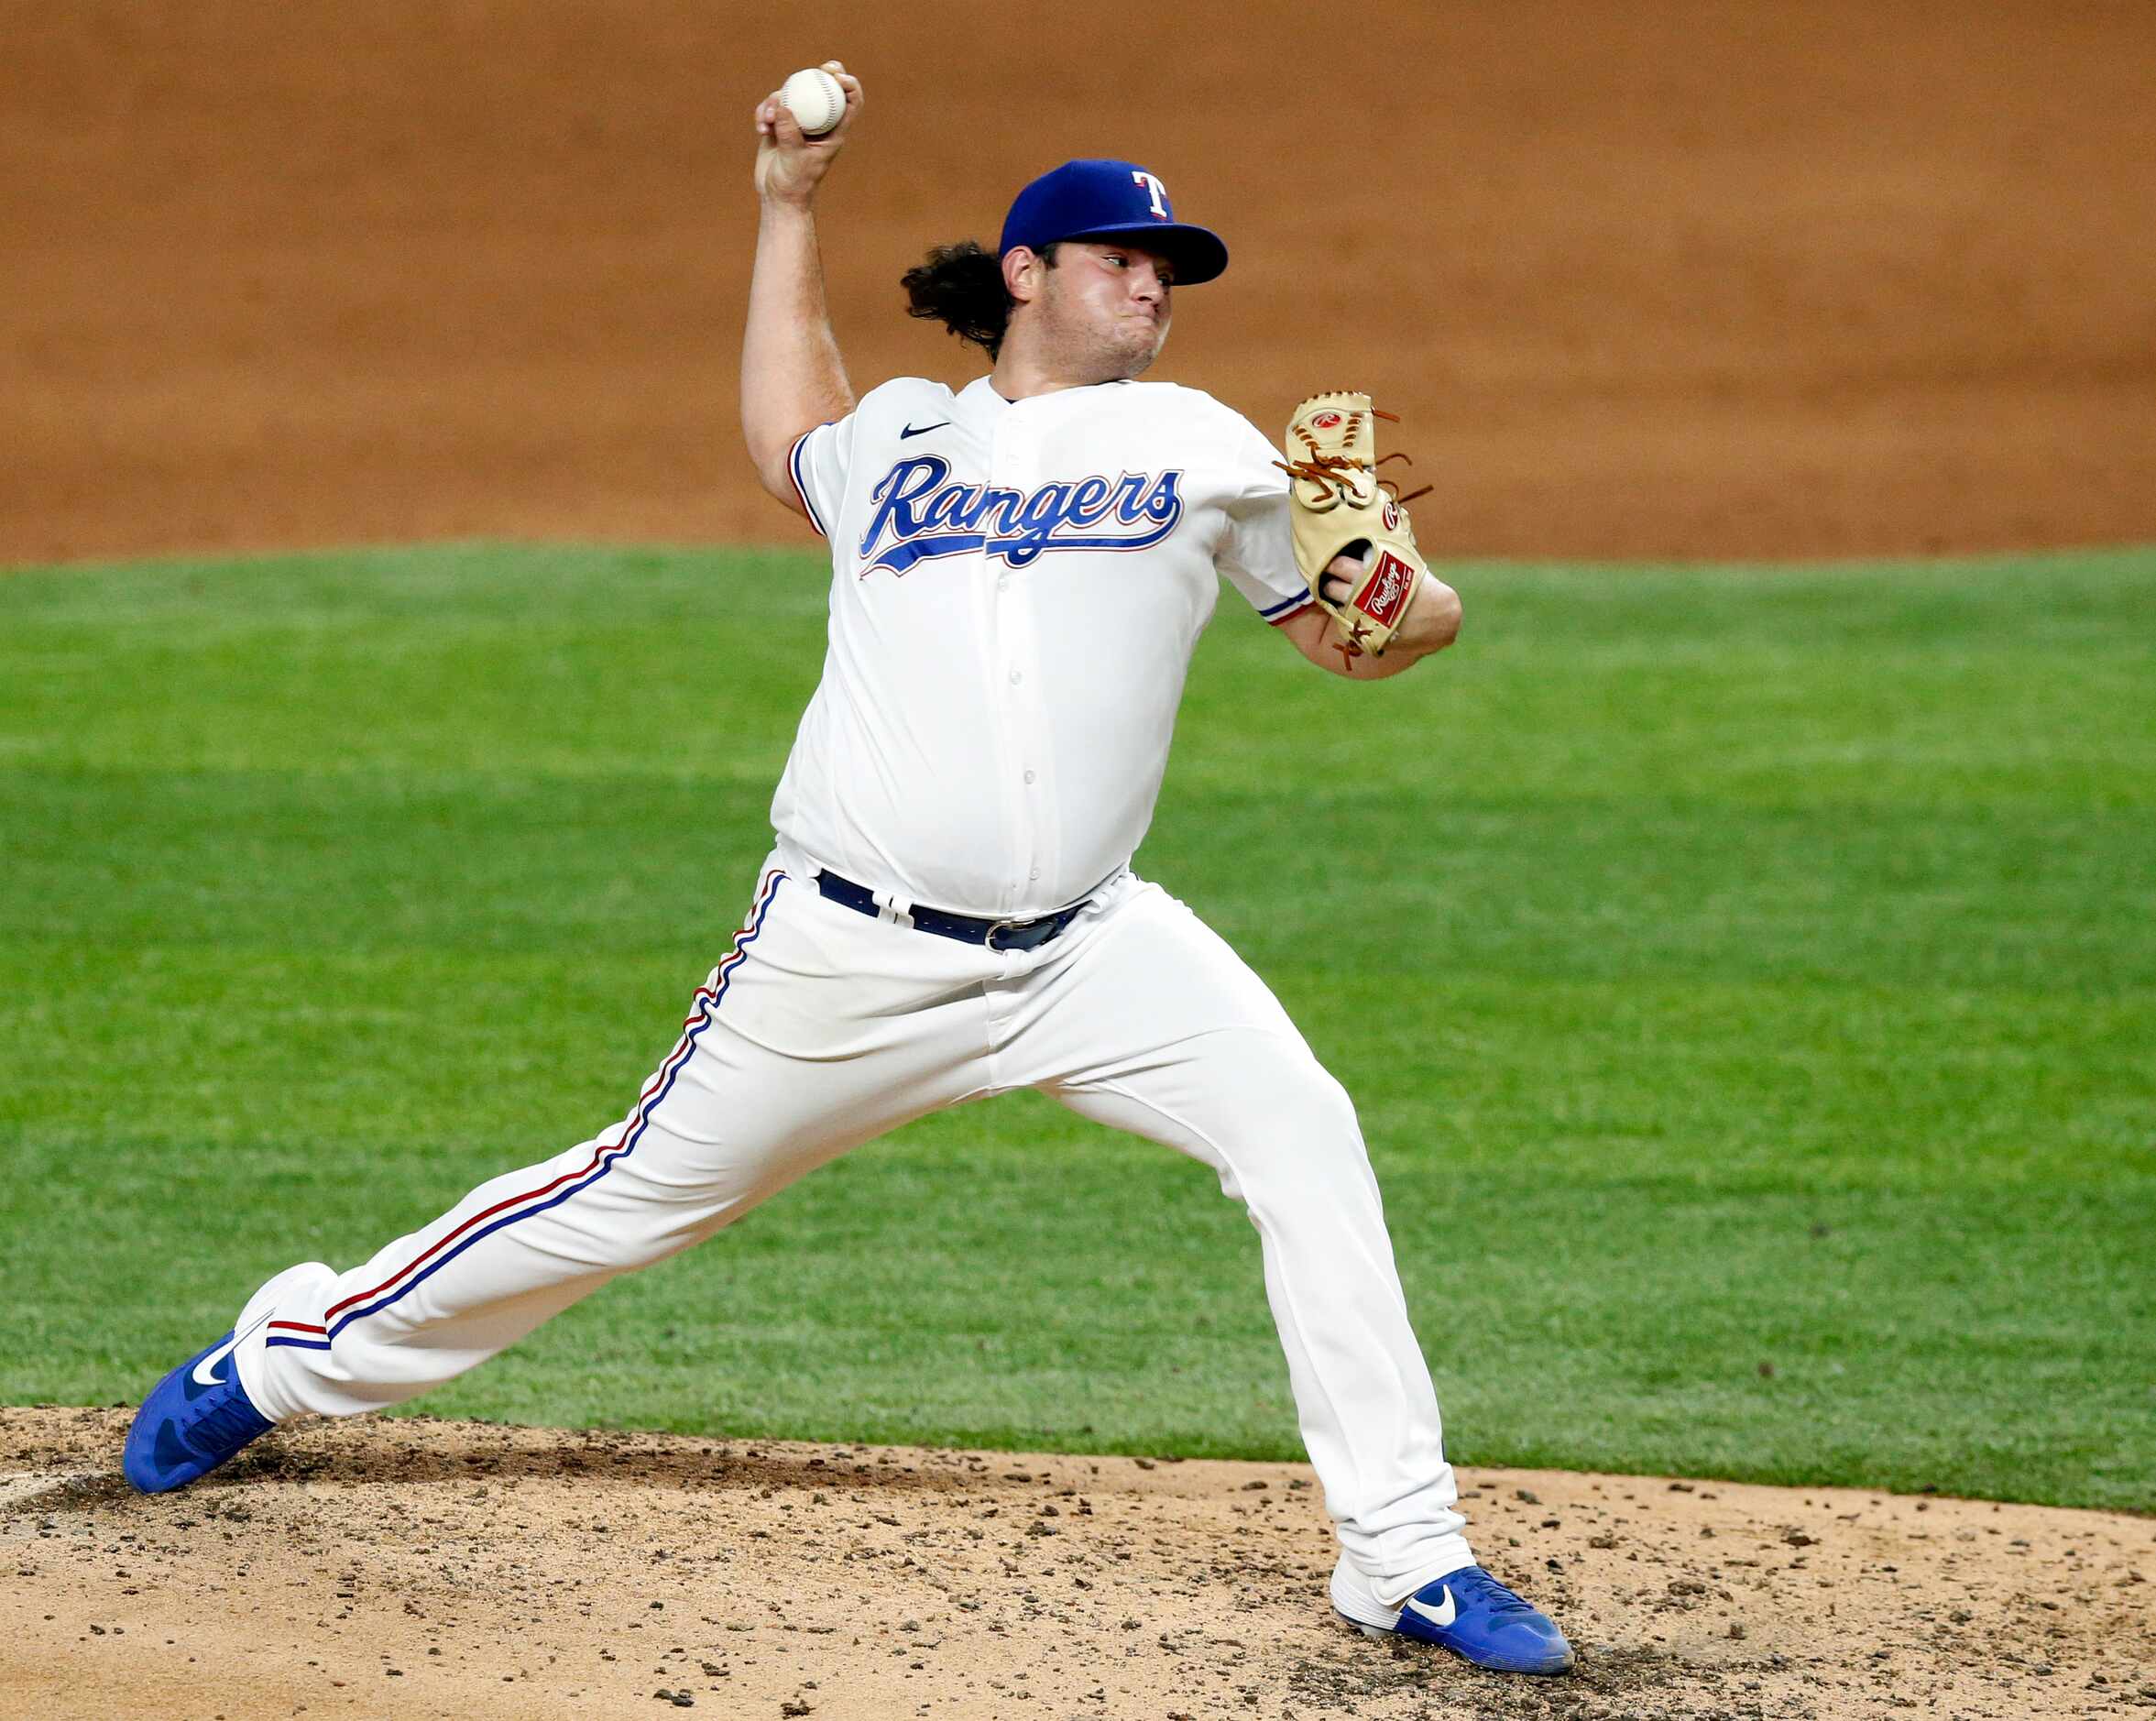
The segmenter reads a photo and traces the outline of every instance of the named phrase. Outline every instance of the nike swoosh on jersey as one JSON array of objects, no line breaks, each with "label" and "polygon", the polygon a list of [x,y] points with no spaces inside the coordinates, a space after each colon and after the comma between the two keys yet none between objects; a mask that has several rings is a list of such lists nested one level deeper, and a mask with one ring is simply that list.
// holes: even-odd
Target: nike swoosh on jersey
[{"label": "nike swoosh on jersey", "polygon": [[1411,1597],[1405,1603],[1405,1606],[1430,1623],[1440,1628],[1450,1627],[1454,1621],[1457,1612],[1456,1603],[1448,1587],[1443,1592],[1443,1606],[1434,1610]]},{"label": "nike swoosh on jersey", "polygon": [[947,427],[951,422],[946,421],[927,426],[916,428],[907,424],[901,430],[901,440],[908,439],[938,429]]}]

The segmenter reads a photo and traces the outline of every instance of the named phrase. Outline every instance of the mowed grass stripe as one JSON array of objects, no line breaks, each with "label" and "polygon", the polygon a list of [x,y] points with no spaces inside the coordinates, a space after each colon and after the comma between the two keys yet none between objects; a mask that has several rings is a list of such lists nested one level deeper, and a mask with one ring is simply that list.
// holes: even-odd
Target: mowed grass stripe
[{"label": "mowed grass stripe", "polygon": [[[1145,871],[1198,907],[1264,974],[1357,1097],[1457,1456],[2155,1507],[2156,879],[2148,834],[2156,785],[2156,553],[2122,552],[1873,567],[1609,569],[1461,565],[1470,630],[1457,653],[1394,684],[1352,688],[1309,671],[1226,594],[1195,668]],[[254,1282],[301,1255],[350,1263],[487,1177],[591,1135],[625,1111],[740,915],[765,846],[769,794],[821,663],[825,574],[805,554],[455,548],[14,574],[0,580],[0,1233],[8,1261],[0,1399],[115,1401],[222,1325]],[[1199,1168],[1022,1097],[930,1119],[815,1176],[712,1244],[610,1288],[421,1408],[446,1413],[813,1436],[1284,1456],[1297,1441],[1249,1228]]]}]

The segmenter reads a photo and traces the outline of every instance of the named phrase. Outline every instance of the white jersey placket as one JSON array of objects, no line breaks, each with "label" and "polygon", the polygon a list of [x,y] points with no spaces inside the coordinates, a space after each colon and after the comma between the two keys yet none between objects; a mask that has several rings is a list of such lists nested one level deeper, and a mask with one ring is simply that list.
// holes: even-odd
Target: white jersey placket
[{"label": "white jersey placket", "polygon": [[[984,568],[990,619],[987,635],[991,707],[999,713],[996,741],[998,789],[1012,838],[1010,871],[1002,881],[998,910],[1008,915],[1025,904],[1034,908],[1061,906],[1031,903],[1044,871],[1054,860],[1046,775],[1048,727],[1039,704],[1038,642],[1033,583],[1045,557],[1021,568],[990,554]],[[1039,484],[1038,435],[1029,413],[1017,404],[999,412],[990,444],[989,485],[1027,495]]]}]

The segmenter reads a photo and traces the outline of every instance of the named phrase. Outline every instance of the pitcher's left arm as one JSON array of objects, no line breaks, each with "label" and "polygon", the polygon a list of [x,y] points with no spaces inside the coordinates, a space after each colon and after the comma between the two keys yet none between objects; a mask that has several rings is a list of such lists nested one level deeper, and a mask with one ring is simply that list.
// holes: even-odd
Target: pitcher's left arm
[{"label": "pitcher's left arm", "polygon": [[[1349,652],[1340,625],[1323,607],[1314,604],[1280,622],[1276,628],[1312,663],[1345,678],[1365,680],[1387,678],[1406,670],[1425,657],[1451,645],[1459,635],[1462,615],[1461,599],[1453,588],[1426,570],[1399,625],[1381,654]],[[1365,561],[1342,554],[1327,566],[1322,596],[1337,603],[1344,600],[1365,573]]]}]

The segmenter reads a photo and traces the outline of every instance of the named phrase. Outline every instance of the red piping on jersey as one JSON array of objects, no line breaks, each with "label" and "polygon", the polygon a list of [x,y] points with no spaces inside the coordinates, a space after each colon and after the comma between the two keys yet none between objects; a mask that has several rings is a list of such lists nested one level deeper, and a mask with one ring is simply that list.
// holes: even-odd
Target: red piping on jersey
[{"label": "red piping on jersey", "polygon": [[802,447],[807,437],[825,425],[817,425],[804,433],[790,445],[788,463],[789,478],[802,505],[802,510],[808,521],[819,536],[827,537],[812,504],[806,497],[800,477],[796,462]]}]

